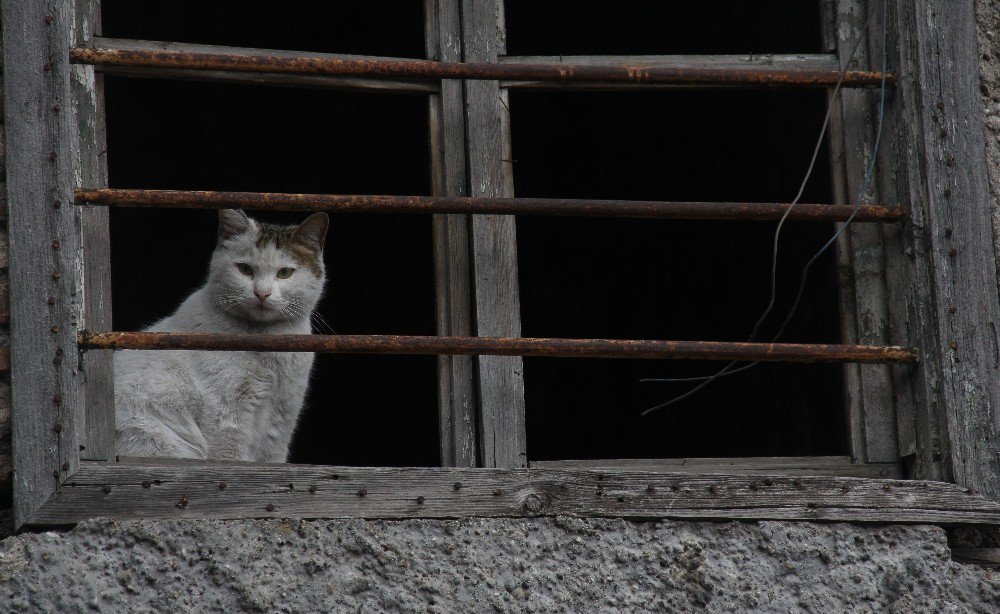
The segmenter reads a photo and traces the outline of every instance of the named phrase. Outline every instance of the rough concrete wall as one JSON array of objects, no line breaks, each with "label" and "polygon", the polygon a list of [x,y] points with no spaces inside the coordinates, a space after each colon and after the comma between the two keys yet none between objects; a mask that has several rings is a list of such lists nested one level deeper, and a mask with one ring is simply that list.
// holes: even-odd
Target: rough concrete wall
[{"label": "rough concrete wall", "polygon": [[390,522],[332,521],[87,522],[68,533],[23,534],[0,543],[0,610],[17,612],[152,611],[249,612],[550,612],[688,612],[1000,612],[1000,572],[952,563],[943,530],[935,527],[867,527],[775,522],[747,523],[631,523],[623,521],[557,518]]},{"label": "rough concrete wall", "polygon": [[987,156],[993,198],[994,220],[994,239],[997,247],[998,259],[1000,261],[1000,0],[976,0],[976,6],[980,52],[981,80],[980,87],[987,130],[986,138]]}]

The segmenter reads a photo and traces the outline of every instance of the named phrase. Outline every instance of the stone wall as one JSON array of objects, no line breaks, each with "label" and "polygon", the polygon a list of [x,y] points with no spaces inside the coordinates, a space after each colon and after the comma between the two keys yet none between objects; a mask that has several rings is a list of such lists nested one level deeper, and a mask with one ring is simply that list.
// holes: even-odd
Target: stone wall
[{"label": "stone wall", "polygon": [[998,258],[1000,258],[1000,3],[996,0],[976,0],[980,49],[981,79],[980,87],[987,130],[986,137],[987,156],[993,197],[994,220],[994,239],[997,245]]},{"label": "stone wall", "polygon": [[952,563],[944,531],[936,527],[862,527],[850,525],[773,522],[745,523],[633,523],[624,521],[553,518],[446,521],[300,521],[86,522],[67,533],[26,534],[0,541],[0,610],[16,612],[123,612],[127,611],[270,612],[870,612],[948,613],[996,612],[1000,606],[1000,572]]}]

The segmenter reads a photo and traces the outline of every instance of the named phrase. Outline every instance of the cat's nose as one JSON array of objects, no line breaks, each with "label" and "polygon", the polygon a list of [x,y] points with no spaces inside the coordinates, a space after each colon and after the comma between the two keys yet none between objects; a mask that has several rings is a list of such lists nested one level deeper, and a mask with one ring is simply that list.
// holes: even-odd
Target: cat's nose
[{"label": "cat's nose", "polygon": [[271,290],[266,290],[266,291],[258,289],[254,289],[254,293],[262,304],[271,294]]}]

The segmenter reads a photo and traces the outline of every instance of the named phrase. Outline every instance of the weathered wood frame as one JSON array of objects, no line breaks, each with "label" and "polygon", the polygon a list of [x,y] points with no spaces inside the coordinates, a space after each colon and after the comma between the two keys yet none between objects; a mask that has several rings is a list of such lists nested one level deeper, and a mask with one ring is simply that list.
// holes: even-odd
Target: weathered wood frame
[{"label": "weathered wood frame", "polygon": [[[72,65],[71,102],[70,109],[75,115],[76,142],[70,148],[74,153],[75,179],[79,186],[107,186],[108,181],[103,76],[90,66]],[[99,207],[84,207],[80,213],[82,255],[83,326],[89,330],[109,330],[112,326],[109,212]],[[79,360],[84,379],[83,436],[80,449],[82,459],[107,460],[114,457],[115,445],[113,360],[110,352],[84,353]],[[101,33],[100,0],[75,0],[73,42],[76,46],[88,44]]]},{"label": "weathered wood frame", "polygon": [[[884,258],[881,251],[880,230],[854,224],[840,236],[836,245],[841,298],[841,319],[842,339],[871,344],[886,337],[887,320]],[[891,379],[888,368],[865,368],[852,364],[844,366],[844,388],[851,456],[861,462],[897,462],[900,457]],[[832,109],[830,131],[830,148],[835,203],[855,203],[872,152],[876,119],[873,115],[872,101],[878,101],[866,93],[844,90],[835,97],[829,92],[828,99]],[[837,54],[838,64],[843,67],[857,48],[854,62],[858,65],[872,64],[866,40],[859,41],[869,30],[861,28],[867,20],[867,3],[853,0],[821,0],[824,51]],[[868,28],[877,27],[877,15]],[[869,198],[873,191],[868,189],[864,197]]]},{"label": "weathered wood frame", "polygon": [[79,446],[94,438],[85,435],[87,405],[84,395],[84,377],[77,359],[76,336],[85,312],[84,281],[97,281],[85,272],[83,260],[83,212],[71,204],[73,189],[84,172],[99,182],[95,165],[81,162],[75,101],[97,104],[93,99],[73,93],[74,75],[67,56],[67,48],[77,41],[76,14],[84,15],[89,8],[66,1],[53,3],[51,8],[39,2],[6,2],[2,6],[5,114],[7,124],[8,224],[10,237],[12,429],[14,460],[14,516],[18,526],[31,518],[68,477],[76,473],[80,460]]},{"label": "weathered wood frame", "polygon": [[[921,349],[921,363],[915,370],[875,365],[849,365],[845,368],[854,457],[872,462],[903,459],[909,477],[953,481],[1000,500],[999,387],[989,382],[1000,369],[1000,351],[996,323],[1000,317],[996,258],[993,250],[982,110],[976,100],[979,77],[974,11],[970,2],[921,1],[889,4],[888,61],[899,80],[889,98],[876,173],[867,195],[879,202],[910,207],[909,221],[899,225],[857,225],[845,233],[838,246],[843,290],[842,311],[846,343],[908,343]],[[843,91],[832,139],[837,202],[855,198],[873,151],[878,100],[874,91]],[[881,0],[823,0],[826,41],[845,63],[859,37],[865,37],[851,70],[882,64]],[[869,14],[873,20],[866,32],[861,29]]]},{"label": "weathered wood frame", "polygon": [[[15,459],[15,519],[17,526],[63,524],[94,516],[167,518],[308,517],[444,517],[573,514],[588,516],[823,520],[879,522],[1000,523],[1000,504],[990,500],[1000,498],[995,409],[1000,391],[987,385],[997,365],[996,319],[1000,315],[986,193],[982,121],[973,101],[978,76],[971,5],[920,0],[893,10],[893,63],[902,78],[892,100],[887,128],[892,144],[881,149],[879,187],[885,202],[912,206],[912,224],[881,228],[885,297],[854,297],[884,305],[889,325],[859,332],[922,348],[920,367],[894,367],[891,374],[898,424],[914,431],[909,441],[902,429],[895,445],[912,459],[912,476],[958,482],[901,481],[885,439],[856,439],[857,459],[741,459],[739,468],[724,460],[660,461],[589,461],[584,468],[567,461],[525,468],[523,384],[517,357],[441,357],[443,462],[453,469],[377,469],[110,459],[114,444],[108,352],[77,358],[77,332],[83,325],[101,327],[108,323],[106,267],[99,267],[107,247],[106,213],[70,206],[74,186],[104,184],[100,78],[90,67],[69,66],[67,49],[99,33],[96,0],[55,0],[49,5],[2,0],[5,79],[19,86],[5,88],[11,276],[11,346]],[[518,336],[516,256],[512,217],[441,215],[434,219],[440,333]],[[446,82],[428,91],[435,194],[511,195],[507,87],[538,87],[538,83]],[[503,53],[503,14],[501,1],[428,0],[427,55],[449,59],[498,61]],[[850,108],[871,108],[871,96],[844,100],[844,147],[848,151],[869,139]],[[885,389],[872,388],[864,397],[863,423],[885,424]],[[877,250],[878,238],[852,233],[846,266],[863,272],[862,249]],[[352,82],[310,82],[308,77],[287,79],[281,84],[353,88]],[[840,0],[840,19],[856,18],[854,0]],[[849,164],[842,175],[843,190],[858,178]],[[936,44],[953,64],[944,68],[932,52]],[[879,373],[860,381],[885,381]]]},{"label": "weathered wood frame", "polygon": [[916,377],[906,378],[898,370],[894,374],[901,411],[913,416],[915,427],[914,476],[952,481],[1000,501],[1000,387],[995,383],[1000,366],[1000,342],[996,325],[1000,320],[996,257],[992,243],[991,210],[985,144],[984,115],[976,96],[980,81],[975,18],[972,3],[922,0],[894,5],[890,57],[898,49],[897,66],[907,76],[899,82],[895,97],[896,112],[888,124],[891,146],[880,151],[882,172],[879,187],[885,198],[910,204],[912,225],[883,230],[886,257],[890,339],[909,339],[922,350],[922,366]]},{"label": "weathered wood frame", "polygon": [[[469,215],[433,215],[434,256],[438,335],[472,335],[471,285],[469,241]],[[477,418],[474,376],[475,360],[469,356],[440,356],[438,360],[439,430],[442,466],[473,467],[477,465]],[[442,80],[439,93],[429,96],[432,187],[435,196],[468,196],[464,107],[464,83],[458,80]],[[445,61],[462,61],[462,43],[459,0],[425,0],[426,55],[430,59]]]}]

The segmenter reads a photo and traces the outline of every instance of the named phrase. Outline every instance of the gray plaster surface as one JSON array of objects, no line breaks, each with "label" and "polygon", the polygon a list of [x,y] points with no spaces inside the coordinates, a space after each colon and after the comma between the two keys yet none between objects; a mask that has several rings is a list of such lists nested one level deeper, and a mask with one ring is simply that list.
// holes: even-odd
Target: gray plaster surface
[{"label": "gray plaster surface", "polygon": [[1000,261],[1000,0],[976,0],[977,28],[980,53],[980,86],[986,129],[985,136],[988,166],[993,199],[993,219],[995,248]]},{"label": "gray plaster surface", "polygon": [[741,523],[636,522],[554,518],[444,521],[125,521],[89,521],[66,533],[25,534],[0,541],[0,610],[15,612],[679,612],[1000,612],[1000,572],[952,563],[944,530],[927,526],[867,526],[775,522]]}]

